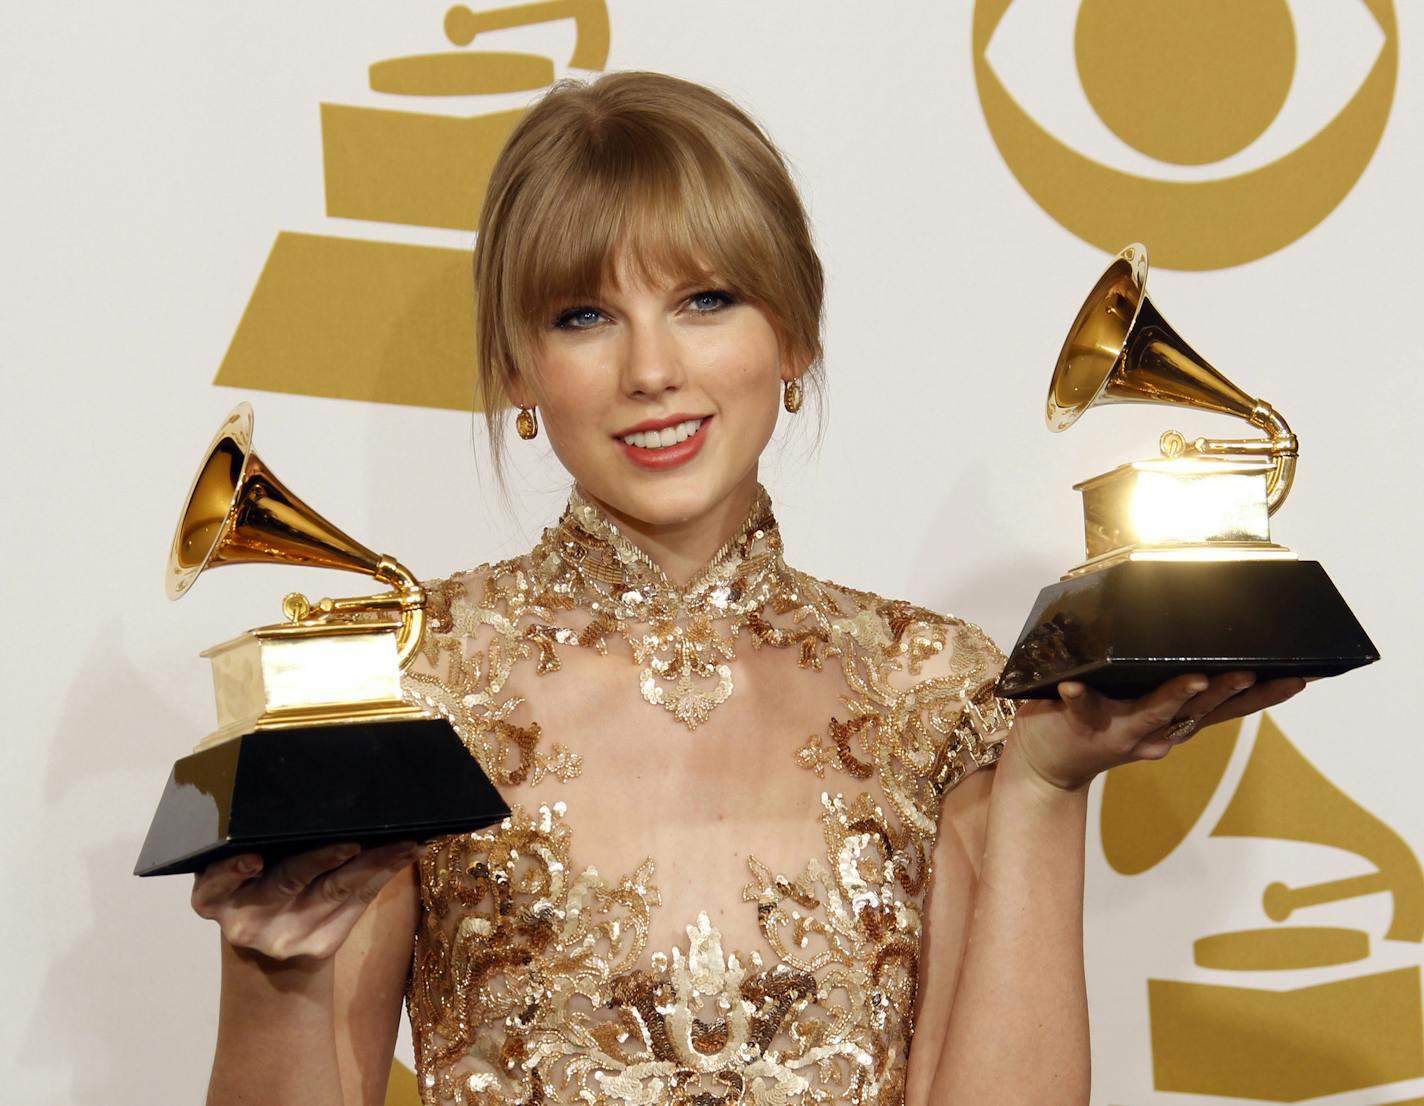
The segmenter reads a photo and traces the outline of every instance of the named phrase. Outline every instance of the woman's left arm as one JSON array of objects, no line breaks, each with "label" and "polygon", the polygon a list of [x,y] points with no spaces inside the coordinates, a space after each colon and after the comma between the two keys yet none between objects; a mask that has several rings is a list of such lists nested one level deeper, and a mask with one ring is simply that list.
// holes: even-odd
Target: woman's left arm
[{"label": "woman's left arm", "polygon": [[[941,1029],[927,1089],[909,1099],[911,1106],[1023,1106],[1086,1106],[1089,1100],[1090,1056],[1082,935],[1084,848],[1088,785],[1101,771],[1136,760],[1159,759],[1198,728],[1272,706],[1301,690],[1300,680],[1278,680],[1256,686],[1248,673],[1229,673],[1209,681],[1199,676],[1178,677],[1137,701],[1108,700],[1077,683],[1064,683],[1057,702],[1030,704],[1021,709],[984,799],[946,820],[953,832],[936,846],[936,864],[942,859],[961,876],[942,882],[936,869],[936,896],[926,920],[926,955],[956,959],[948,1017],[931,1018]],[[942,924],[954,907],[941,901],[947,884],[972,891],[961,901],[961,921]],[[926,1057],[914,1057],[911,1092],[925,1087]],[[983,831],[972,828],[976,805]],[[927,980],[935,982],[936,964],[928,965]],[[915,1050],[928,1044],[917,1031]],[[936,924],[959,933],[933,932]]]}]

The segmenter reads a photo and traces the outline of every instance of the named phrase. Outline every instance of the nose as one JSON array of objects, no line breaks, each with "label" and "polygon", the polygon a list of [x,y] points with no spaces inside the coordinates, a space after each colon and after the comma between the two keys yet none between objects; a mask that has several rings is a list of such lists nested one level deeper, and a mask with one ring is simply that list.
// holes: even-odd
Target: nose
[{"label": "nose", "polygon": [[626,328],[621,375],[625,393],[633,397],[656,398],[681,386],[684,381],[684,368],[676,337],[668,319],[659,317],[631,318]]}]

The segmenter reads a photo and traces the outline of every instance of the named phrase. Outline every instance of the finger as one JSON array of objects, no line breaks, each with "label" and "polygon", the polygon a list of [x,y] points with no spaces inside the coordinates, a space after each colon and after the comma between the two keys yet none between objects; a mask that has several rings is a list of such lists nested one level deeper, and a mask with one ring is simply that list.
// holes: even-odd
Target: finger
[{"label": "finger", "polygon": [[1135,701],[1133,714],[1145,733],[1166,726],[1175,718],[1187,702],[1207,689],[1209,685],[1207,678],[1200,674],[1186,674],[1167,681],[1151,692]]},{"label": "finger", "polygon": [[380,863],[401,864],[408,863],[422,852],[424,848],[416,841],[398,841],[367,850],[367,854]]},{"label": "finger", "polygon": [[1204,719],[1234,697],[1252,686],[1256,681],[1255,674],[1247,670],[1220,674],[1211,678],[1206,689],[1195,695],[1182,705],[1174,719],[1191,720],[1201,725]]},{"label": "finger", "polygon": [[262,881],[265,891],[283,898],[294,898],[302,893],[315,879],[344,864],[360,852],[359,845],[347,842],[334,844],[290,856],[271,868]]},{"label": "finger", "polygon": [[1163,737],[1156,737],[1141,741],[1133,747],[1131,755],[1137,760],[1159,760],[1167,756],[1179,742]]},{"label": "finger", "polygon": [[1299,694],[1312,680],[1299,677],[1287,677],[1269,681],[1262,686],[1262,692],[1270,698],[1272,704],[1282,702]]},{"label": "finger", "polygon": [[210,864],[200,873],[195,876],[191,902],[193,909],[206,918],[226,899],[233,895],[262,870],[262,858],[256,854],[241,854]]},{"label": "finger", "polygon": [[1257,685],[1226,702],[1201,720],[1204,726],[1258,712],[1285,701],[1304,689],[1306,681],[1296,676],[1268,681]]},{"label": "finger", "polygon": [[304,897],[319,898],[329,903],[335,913],[349,905],[355,905],[358,913],[375,898],[384,884],[397,873],[410,865],[420,851],[420,847],[413,842],[400,842],[365,850],[351,860],[314,880],[306,890]]},{"label": "finger", "polygon": [[1089,729],[1095,728],[1099,722],[1103,706],[1102,696],[1080,681],[1063,681],[1058,684],[1056,689],[1060,699],[1064,704],[1071,721],[1081,727]]},{"label": "finger", "polygon": [[334,954],[344,943],[368,907],[379,897],[381,892],[409,865],[403,863],[389,865],[377,874],[344,902],[336,906],[313,930],[304,942],[309,955],[326,956]]},{"label": "finger", "polygon": [[362,850],[345,863],[319,876],[308,885],[306,894],[312,896],[320,895],[333,902],[344,902],[351,891],[374,876],[379,876],[388,871],[396,871],[408,865],[418,853],[419,847],[411,842],[399,842]]}]

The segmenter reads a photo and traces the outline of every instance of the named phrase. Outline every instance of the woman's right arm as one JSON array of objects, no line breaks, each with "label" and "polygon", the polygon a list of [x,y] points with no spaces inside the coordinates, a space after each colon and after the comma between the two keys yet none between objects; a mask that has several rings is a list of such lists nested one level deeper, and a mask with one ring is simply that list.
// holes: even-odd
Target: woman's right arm
[{"label": "woman's right arm", "polygon": [[199,914],[217,921],[222,929],[222,983],[217,1047],[208,1095],[209,1106],[261,1103],[265,1106],[379,1106],[384,1099],[418,915],[417,885],[413,863],[419,847],[399,844],[358,852],[353,845],[336,845],[290,857],[263,871],[258,857],[245,854],[210,866],[195,882],[192,905]]}]

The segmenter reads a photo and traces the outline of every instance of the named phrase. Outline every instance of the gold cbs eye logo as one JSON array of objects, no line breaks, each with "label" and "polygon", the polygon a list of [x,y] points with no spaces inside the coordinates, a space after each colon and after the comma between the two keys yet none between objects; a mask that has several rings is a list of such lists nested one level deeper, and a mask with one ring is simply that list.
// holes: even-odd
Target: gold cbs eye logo
[{"label": "gold cbs eye logo", "polygon": [[1288,245],[1320,223],[1354,187],[1382,137],[1392,104],[1398,63],[1397,24],[1392,0],[1082,0],[976,0],[972,35],[975,75],[984,116],[996,144],[1020,184],[1047,213],[1067,229],[1101,249],[1115,251],[1124,240],[1143,240],[1152,247],[1154,264],[1187,271],[1224,268],[1257,259]]}]

